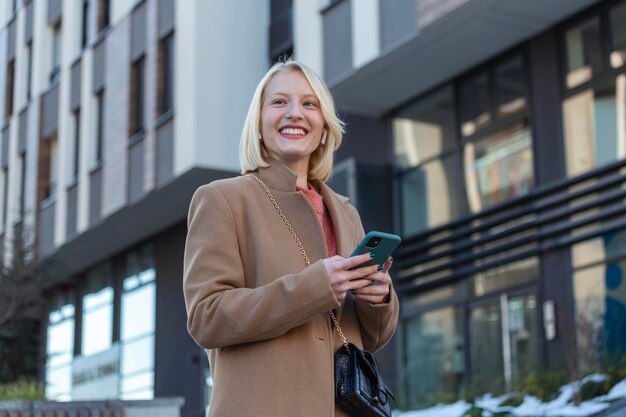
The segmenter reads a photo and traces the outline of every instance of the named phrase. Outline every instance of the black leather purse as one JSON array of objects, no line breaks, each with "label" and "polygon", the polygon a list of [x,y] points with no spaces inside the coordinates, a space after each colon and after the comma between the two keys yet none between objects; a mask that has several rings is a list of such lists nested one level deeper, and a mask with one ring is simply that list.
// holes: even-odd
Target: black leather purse
[{"label": "black leather purse", "polygon": [[356,417],[391,417],[391,407],[390,400],[395,398],[391,392],[385,385],[379,373],[378,366],[374,356],[368,351],[360,349],[350,342],[347,346],[342,346],[335,354],[335,373],[336,399],[337,405],[351,416]]},{"label": "black leather purse", "polygon": [[[334,314],[331,309],[329,314],[344,344],[335,354],[335,395],[337,405],[352,417],[391,417],[391,406],[388,399],[396,399],[385,385],[379,372],[377,363],[372,353],[368,351],[360,349],[352,343],[348,343]],[[296,233],[265,183],[253,174],[245,174],[251,177],[261,185],[297,244],[307,266],[312,265]]]}]

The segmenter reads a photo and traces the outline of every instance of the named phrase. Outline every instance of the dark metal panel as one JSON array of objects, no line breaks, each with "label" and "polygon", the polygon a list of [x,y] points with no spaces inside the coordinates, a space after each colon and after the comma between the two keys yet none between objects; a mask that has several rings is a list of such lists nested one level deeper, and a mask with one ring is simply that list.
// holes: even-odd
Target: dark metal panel
[{"label": "dark metal panel", "polygon": [[0,157],[0,164],[1,168],[6,170],[8,167],[8,163],[9,159],[8,157],[10,136],[9,135],[10,129],[8,124],[2,131],[1,139],[2,141],[1,145],[2,147]]},{"label": "dark metal panel", "polygon": [[159,19],[158,28],[159,38],[165,36],[170,33],[174,29],[175,25],[175,13],[174,0],[159,0]]},{"label": "dark metal panel", "polygon": [[[155,335],[155,343],[158,347],[155,352],[155,397],[185,397],[185,403],[181,416],[196,416],[205,415],[203,394],[199,384],[204,380],[203,367],[206,355],[191,338],[186,331],[186,318],[183,295],[180,289],[180,278],[182,274],[183,255],[186,232],[186,223],[182,222],[160,234],[155,238],[157,295],[156,304],[156,321],[158,330]],[[198,383],[180,384],[184,381],[197,381]],[[182,358],[172,362],[172,357]],[[171,375],[178,375],[172,379]]]},{"label": "dark metal panel", "polygon": [[28,123],[29,107],[25,107],[23,111],[19,114],[18,137],[18,153],[24,153],[27,148],[27,142],[28,130],[29,126]]},{"label": "dark metal panel", "polygon": [[48,16],[47,18],[48,24],[53,25],[61,19],[62,9],[62,0],[48,0]]},{"label": "dark metal panel", "polygon": [[81,59],[78,59],[72,66],[70,72],[70,79],[71,77],[70,86],[70,106],[72,111],[76,110],[80,107],[81,103],[81,85],[82,63]]},{"label": "dark metal panel", "polygon": [[49,137],[56,131],[58,124],[59,91],[59,85],[58,83],[44,95],[42,102],[42,123],[41,138],[44,139]]},{"label": "dark metal panel", "polygon": [[545,184],[565,177],[565,168],[562,123],[559,68],[557,60],[559,53],[554,31],[550,31],[533,39],[529,44],[529,62],[532,84],[530,82],[534,136],[535,177],[538,185]]},{"label": "dark metal panel", "polygon": [[332,7],[325,10],[323,16],[324,56],[324,77],[327,82],[331,82],[352,69],[352,35],[351,12],[351,1],[344,0]]},{"label": "dark metal panel", "polygon": [[106,37],[104,37],[94,46],[93,51],[93,79],[92,90],[94,93],[99,91],[105,87],[104,77],[105,73],[105,67]]},{"label": "dark metal panel", "polygon": [[129,164],[128,171],[129,199],[131,203],[133,203],[141,199],[144,193],[144,140],[140,140],[129,148]]},{"label": "dark metal panel", "polygon": [[66,232],[68,239],[73,237],[77,235],[78,195],[78,183],[75,183],[67,189],[67,209],[66,228]]},{"label": "dark metal panel", "polygon": [[157,184],[159,187],[163,185],[171,179],[173,175],[173,160],[174,146],[173,135],[174,119],[170,119],[169,121],[163,124],[158,128],[157,133]]},{"label": "dark metal panel", "polygon": [[131,27],[131,61],[134,61],[145,54],[146,46],[146,10],[145,3],[143,3],[132,12]]},{"label": "dark metal panel", "polygon": [[99,168],[92,171],[90,175],[89,194],[89,225],[93,226],[100,220],[101,216],[102,187],[102,170],[103,169]]},{"label": "dark metal panel", "polygon": [[566,247],[553,251],[545,252],[542,257],[542,301],[555,301],[556,335],[555,340],[545,341],[545,334],[540,335],[545,345],[545,364],[552,370],[561,370],[572,364],[566,362],[573,361],[574,357],[567,357],[562,353],[567,352],[573,355],[575,350],[570,347],[576,346],[576,322],[575,318],[574,293],[571,268],[570,248]]},{"label": "dark metal panel", "polygon": [[24,29],[25,43],[31,42],[33,37],[33,16],[34,10],[33,3],[31,2],[25,5],[25,27]]},{"label": "dark metal panel", "polygon": [[10,23],[8,27],[7,61],[10,61],[15,58],[16,48],[16,27],[17,19],[13,19]]},{"label": "dark metal panel", "polygon": [[396,0],[392,1],[384,0],[379,0],[380,10],[380,23],[381,49],[383,50],[396,42],[412,33],[416,30],[416,0]]},{"label": "dark metal panel", "polygon": [[37,237],[39,256],[44,257],[53,250],[54,246],[55,213],[56,203],[53,201],[48,203],[42,204],[39,210],[38,233],[38,239]]},{"label": "dark metal panel", "polygon": [[[350,157],[355,158],[358,163],[367,163],[375,165],[387,165],[392,163],[391,147],[389,145],[390,137],[390,130],[385,120],[375,118],[363,117],[348,113],[345,115],[344,120],[349,128],[343,138],[342,144],[335,154],[335,160],[339,161]],[[363,146],[366,142],[367,146]]]}]

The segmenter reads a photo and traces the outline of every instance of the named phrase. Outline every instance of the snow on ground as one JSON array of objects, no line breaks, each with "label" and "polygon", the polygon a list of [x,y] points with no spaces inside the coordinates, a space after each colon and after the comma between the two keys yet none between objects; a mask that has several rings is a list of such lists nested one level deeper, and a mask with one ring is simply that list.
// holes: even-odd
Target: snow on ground
[{"label": "snow on ground", "polygon": [[[573,397],[581,385],[590,380],[600,382],[607,378],[603,375],[596,374],[585,377],[580,381],[573,382],[561,387],[559,396],[552,401],[544,402],[533,396],[525,396],[522,403],[516,407],[500,407],[500,405],[508,396],[493,397],[490,393],[476,399],[475,405],[491,413],[506,411],[510,412],[512,416],[519,417],[585,417],[601,411],[609,407],[609,402],[626,397],[626,379],[621,381],[612,388],[607,395],[597,397],[577,405],[572,402]],[[472,405],[464,401],[459,401],[451,404],[440,404],[426,409],[403,412],[395,411],[393,417],[461,417]]]}]

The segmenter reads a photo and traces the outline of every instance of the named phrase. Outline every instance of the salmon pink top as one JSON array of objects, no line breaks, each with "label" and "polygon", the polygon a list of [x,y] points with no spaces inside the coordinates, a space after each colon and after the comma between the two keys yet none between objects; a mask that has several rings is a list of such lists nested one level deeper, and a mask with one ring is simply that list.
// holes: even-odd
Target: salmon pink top
[{"label": "salmon pink top", "polygon": [[299,191],[303,192],[306,197],[309,201],[314,209],[323,230],[328,250],[328,256],[331,257],[337,255],[337,245],[335,231],[328,211],[323,201],[321,194],[309,183],[307,189],[299,187],[295,188]]}]

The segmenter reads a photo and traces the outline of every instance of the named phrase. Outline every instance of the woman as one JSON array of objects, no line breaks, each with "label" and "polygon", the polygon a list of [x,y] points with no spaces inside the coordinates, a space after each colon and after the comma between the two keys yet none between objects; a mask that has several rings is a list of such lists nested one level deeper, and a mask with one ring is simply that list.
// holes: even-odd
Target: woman
[{"label": "woman", "polygon": [[[188,317],[188,330],[199,345],[207,349],[214,383],[209,416],[286,416],[343,416],[334,401],[334,352],[342,345],[328,312],[333,310],[348,341],[372,351],[381,349],[392,336],[397,325],[398,303],[388,272],[391,262],[389,258],[382,269],[372,266],[350,269],[370,259],[368,254],[348,258],[365,234],[358,214],[345,198],[334,193],[325,183],[331,173],[333,153],[342,142],[343,124],[336,115],[330,92],[320,78],[303,64],[291,60],[273,66],[261,81],[254,94],[242,133],[240,148],[242,172],[249,175],[214,182],[197,189],[190,205],[184,267],[184,291]],[[265,184],[299,238],[311,264],[307,267],[300,249],[261,183]]]}]

